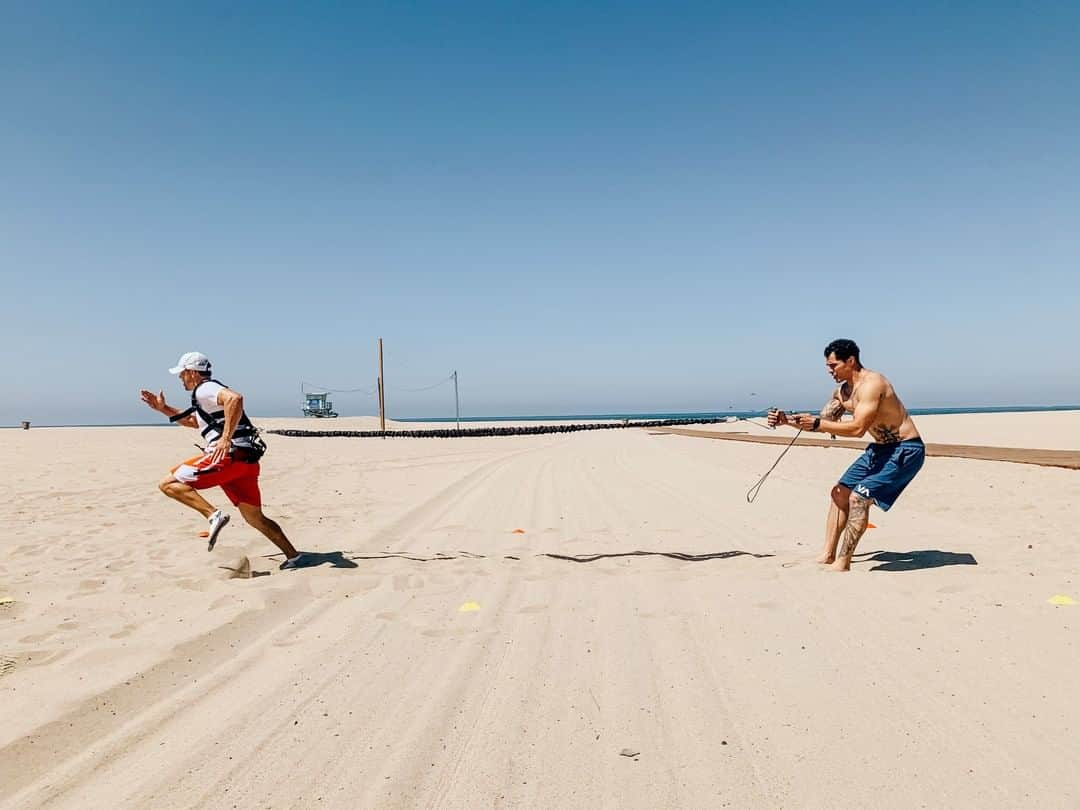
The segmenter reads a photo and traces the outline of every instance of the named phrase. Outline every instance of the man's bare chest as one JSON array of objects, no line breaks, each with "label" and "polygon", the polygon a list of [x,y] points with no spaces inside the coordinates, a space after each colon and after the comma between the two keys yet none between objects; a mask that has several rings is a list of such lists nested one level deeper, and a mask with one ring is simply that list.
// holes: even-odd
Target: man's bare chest
[{"label": "man's bare chest", "polygon": [[843,408],[846,413],[853,413],[855,409],[858,399],[858,393],[857,395],[858,386],[852,386],[848,383],[843,383],[837,391],[837,397]]}]

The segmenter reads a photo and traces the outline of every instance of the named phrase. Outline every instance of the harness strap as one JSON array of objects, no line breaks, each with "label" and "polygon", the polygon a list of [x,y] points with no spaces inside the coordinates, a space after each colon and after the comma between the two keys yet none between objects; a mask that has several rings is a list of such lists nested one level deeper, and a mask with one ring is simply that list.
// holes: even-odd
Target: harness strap
[{"label": "harness strap", "polygon": [[182,420],[195,413],[196,409],[194,408],[190,408],[186,410],[169,417],[170,423],[178,422]]},{"label": "harness strap", "polygon": [[[245,438],[255,436],[258,431],[253,427],[239,425],[234,431],[233,438]],[[216,432],[221,434],[223,425],[222,421],[214,423],[209,423],[201,432],[202,437],[207,439],[209,434]]]},{"label": "harness strap", "polygon": [[[225,409],[211,413],[205,410],[198,402],[197,393],[199,387],[206,382],[213,382],[225,388],[229,387],[214,378],[200,383],[192,391],[191,397],[192,407],[182,414],[172,417],[172,422],[194,413],[198,413],[207,426],[200,432],[204,439],[208,438],[211,433],[223,434]],[[258,430],[243,411],[232,438],[249,438],[258,436]]]}]

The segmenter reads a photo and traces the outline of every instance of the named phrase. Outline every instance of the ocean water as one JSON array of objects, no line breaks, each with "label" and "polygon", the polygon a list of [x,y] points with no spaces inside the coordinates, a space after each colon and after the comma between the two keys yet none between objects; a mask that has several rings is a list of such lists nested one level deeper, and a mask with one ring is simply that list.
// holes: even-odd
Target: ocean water
[{"label": "ocean water", "polygon": [[[761,410],[753,411],[728,410],[712,412],[616,412],[612,413],[503,416],[462,416],[460,422],[530,422],[581,421],[666,420],[718,419],[725,417],[763,417],[765,412]],[[912,408],[908,411],[913,415],[1042,412],[1080,410],[1080,405],[1017,405],[1013,406],[984,406],[933,408]],[[62,427],[171,427],[168,422],[159,420],[145,423],[107,424],[74,424],[54,425],[33,423],[32,428]],[[455,416],[413,417],[391,417],[394,421],[405,422],[452,423],[456,421]],[[322,424],[328,431],[334,420],[311,419],[313,424]],[[803,412],[816,413],[820,406],[803,408]],[[20,425],[0,425],[0,429],[20,429]],[[285,418],[302,416],[298,414],[284,414]],[[265,418],[283,418],[279,415]]]},{"label": "ocean water", "polygon": [[[462,416],[460,422],[504,422],[600,420],[607,421],[625,420],[717,419],[725,417],[762,417],[766,412],[762,410],[752,411],[729,410],[713,412],[651,412],[647,413],[625,412],[590,414],[499,416]],[[1018,406],[985,406],[934,408],[912,408],[908,411],[914,416],[948,414],[1004,413],[1063,411],[1080,410],[1080,405]],[[456,417],[393,417],[396,422],[456,422]],[[805,412],[816,413],[820,409],[820,405],[801,409]]]}]

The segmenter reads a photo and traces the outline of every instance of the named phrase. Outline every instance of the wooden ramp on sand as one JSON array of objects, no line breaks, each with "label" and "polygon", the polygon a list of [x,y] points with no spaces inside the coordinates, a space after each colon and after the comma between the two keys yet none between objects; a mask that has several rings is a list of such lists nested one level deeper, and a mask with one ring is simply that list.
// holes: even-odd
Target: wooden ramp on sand
[{"label": "wooden ramp on sand", "polygon": [[[1080,450],[1057,450],[997,447],[951,444],[926,443],[927,456],[947,457],[994,461],[1000,461],[1070,469],[1080,469]],[[705,438],[766,444],[788,445],[792,438],[781,435],[752,435],[745,433],[711,431],[672,427],[649,429],[655,433],[663,433]],[[796,446],[807,446],[864,450],[868,442],[837,439],[805,438],[801,437],[795,442]]]}]

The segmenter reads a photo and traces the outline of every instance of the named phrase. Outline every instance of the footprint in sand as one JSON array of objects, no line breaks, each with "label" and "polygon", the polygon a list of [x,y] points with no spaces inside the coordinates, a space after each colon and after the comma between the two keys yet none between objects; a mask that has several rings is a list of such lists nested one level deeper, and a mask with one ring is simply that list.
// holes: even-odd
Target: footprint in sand
[{"label": "footprint in sand", "polygon": [[300,643],[303,639],[300,637],[295,635],[290,638],[283,639],[273,642],[273,646],[282,648],[286,647],[290,647]]},{"label": "footprint in sand", "polygon": [[43,666],[67,655],[69,651],[61,650],[32,650],[20,654],[16,660],[21,668]]},{"label": "footprint in sand", "polygon": [[437,638],[458,637],[472,631],[461,629],[453,630],[435,629],[421,630],[421,635],[432,638]]},{"label": "footprint in sand", "polygon": [[47,633],[35,634],[26,636],[19,639],[19,644],[35,644],[43,642],[55,635],[52,631]]},{"label": "footprint in sand", "polygon": [[201,592],[206,590],[208,586],[207,582],[188,578],[190,579],[177,580],[175,584],[182,589]]},{"label": "footprint in sand", "polygon": [[495,631],[488,631],[480,630],[470,627],[463,627],[452,629],[429,629],[421,631],[421,635],[431,638],[450,638],[475,637],[479,635],[492,635]]},{"label": "footprint in sand", "polygon": [[394,576],[393,585],[395,591],[410,590],[423,588],[425,584],[424,578],[418,575],[406,574],[399,574]]},{"label": "footprint in sand", "polygon": [[549,605],[545,604],[535,604],[520,608],[517,612],[519,614],[532,614],[545,611],[549,609]]},{"label": "footprint in sand", "polygon": [[16,664],[15,659],[6,656],[0,655],[0,678],[11,673],[15,670]]},{"label": "footprint in sand", "polygon": [[360,576],[352,575],[357,578],[353,581],[353,587],[355,591],[361,593],[372,590],[376,590],[383,585],[383,577],[379,575],[365,576]]}]

